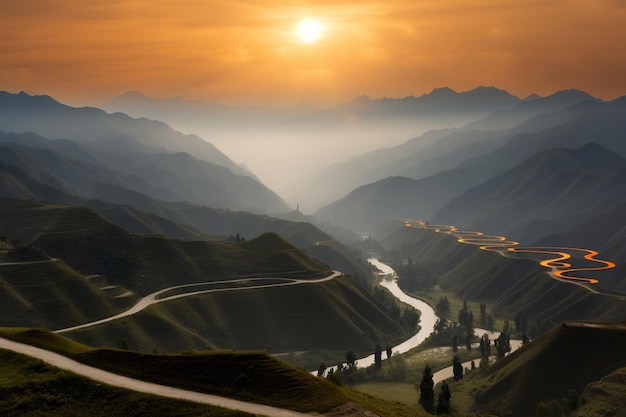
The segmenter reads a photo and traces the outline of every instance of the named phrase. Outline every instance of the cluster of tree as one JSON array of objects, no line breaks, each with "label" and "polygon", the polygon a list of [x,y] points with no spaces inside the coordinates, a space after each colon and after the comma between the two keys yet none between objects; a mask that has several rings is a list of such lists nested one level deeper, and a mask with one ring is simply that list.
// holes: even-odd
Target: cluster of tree
[{"label": "cluster of tree", "polygon": [[437,398],[437,402],[435,405],[435,393],[432,369],[427,364],[424,369],[422,378],[419,384],[416,384],[416,389],[419,391],[420,395],[418,403],[421,405],[424,410],[432,414],[436,413],[438,415],[449,414],[451,410],[450,404],[451,396],[451,392],[448,385],[445,381],[442,382],[439,394]]},{"label": "cluster of tree", "polygon": [[[318,368],[317,375],[326,378],[339,385],[345,384],[350,385],[360,382],[372,380],[405,381],[407,376],[406,367],[406,362],[401,355],[392,357],[393,354],[391,345],[387,344],[383,350],[383,345],[377,344],[374,349],[374,363],[366,368],[357,368],[356,354],[351,350],[346,353],[346,362],[338,365],[336,369],[332,368],[327,372],[327,366],[322,362]],[[385,355],[387,360],[382,363]]]},{"label": "cluster of tree", "polygon": [[408,292],[413,292],[426,291],[432,289],[437,283],[437,276],[424,265],[414,262],[412,258],[408,257],[407,262],[400,264],[394,264],[394,269],[398,276],[398,283],[399,287]]},{"label": "cluster of tree", "polygon": [[232,242],[237,243],[245,242],[246,241],[245,237],[243,237],[238,233],[234,234],[236,235],[229,235],[228,239]]},{"label": "cluster of tree", "polygon": [[494,345],[496,349],[497,359],[503,358],[507,353],[511,351],[510,338],[510,329],[508,319],[504,324],[503,329],[498,338],[494,340]]},{"label": "cluster of tree", "polygon": [[410,306],[398,303],[397,298],[391,294],[388,290],[378,285],[372,288],[372,292],[376,298],[384,304],[387,308],[388,314],[413,332],[419,324],[421,317],[420,311]]}]

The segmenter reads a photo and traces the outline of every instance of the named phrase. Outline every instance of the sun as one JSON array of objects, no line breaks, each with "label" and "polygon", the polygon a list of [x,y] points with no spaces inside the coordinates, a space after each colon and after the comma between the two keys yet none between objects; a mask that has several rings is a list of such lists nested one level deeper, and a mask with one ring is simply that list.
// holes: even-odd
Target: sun
[{"label": "sun", "polygon": [[305,43],[314,43],[321,37],[323,30],[323,26],[320,21],[312,19],[304,19],[298,23],[297,28],[297,35],[300,40]]}]

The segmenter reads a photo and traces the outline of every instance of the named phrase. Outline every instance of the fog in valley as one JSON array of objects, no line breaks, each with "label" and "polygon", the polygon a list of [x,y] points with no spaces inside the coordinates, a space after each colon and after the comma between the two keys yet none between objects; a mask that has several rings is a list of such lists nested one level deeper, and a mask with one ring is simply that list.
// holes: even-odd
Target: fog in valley
[{"label": "fog in valley", "polygon": [[[102,108],[110,112],[123,112],[134,117],[145,117],[166,122],[173,128],[184,133],[197,135],[214,145],[237,163],[243,165],[266,185],[281,195],[293,207],[299,206],[302,211],[310,211],[343,195],[348,190],[334,187],[328,181],[318,185],[320,175],[333,166],[370,152],[399,145],[430,130],[461,127],[494,111],[512,108],[522,100],[503,91],[492,88],[479,88],[466,92],[455,92],[447,88],[440,88],[419,97],[412,96],[398,99],[360,97],[348,102],[325,108],[317,108],[304,104],[292,107],[239,107],[222,105],[216,102],[191,101],[180,98],[159,99],[147,97],[139,92],[126,93],[103,104]],[[415,142],[415,151],[433,144],[433,138],[422,138]]]}]

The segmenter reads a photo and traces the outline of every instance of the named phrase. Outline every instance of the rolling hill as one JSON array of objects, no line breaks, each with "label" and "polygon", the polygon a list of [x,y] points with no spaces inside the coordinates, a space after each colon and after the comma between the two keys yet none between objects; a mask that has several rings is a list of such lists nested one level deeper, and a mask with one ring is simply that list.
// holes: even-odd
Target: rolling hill
[{"label": "rolling hill", "polygon": [[[378,242],[390,253],[400,253],[404,255],[400,262],[410,257],[438,277],[437,284],[461,298],[476,302],[486,302],[493,305],[494,315],[512,320],[517,314],[523,314],[538,334],[558,323],[569,320],[623,320],[626,315],[626,306],[620,296],[615,297],[600,295],[580,286],[558,281],[549,276],[546,269],[540,266],[538,261],[522,257],[504,256],[496,252],[480,250],[478,246],[460,243],[454,236],[432,230],[405,227],[401,222],[396,222],[386,233],[379,235]],[[613,290],[624,287],[611,277],[605,270],[599,277],[601,287]]]},{"label": "rolling hill", "polygon": [[[207,393],[250,403],[270,405],[284,410],[261,410],[246,405],[246,410],[277,413],[271,415],[285,415],[292,411],[332,417],[337,416],[377,415],[383,417],[427,416],[423,410],[374,398],[343,387],[339,387],[326,380],[290,366],[262,352],[256,351],[235,352],[231,351],[192,353],[182,355],[150,354],[114,349],[99,349],[83,345],[38,329],[0,329],[2,337],[57,353],[82,364],[139,380],[201,393]],[[62,371],[41,361],[25,355],[6,350],[0,350],[2,361],[0,368],[0,385],[7,398],[0,404],[1,410],[9,415],[29,414],[46,415],[62,413],[66,415],[91,415],[100,416],[123,413],[168,416],[232,416],[249,417],[248,413],[145,394],[96,382],[67,371]],[[231,400],[225,403],[237,406]],[[209,403],[217,401],[213,396]]]},{"label": "rolling hill", "polygon": [[[156,200],[145,194],[127,189],[118,185],[100,183],[96,186],[88,186],[89,193],[100,199],[90,199],[72,194],[73,187],[55,187],[50,183],[42,183],[33,179],[19,168],[1,163],[0,168],[0,197],[9,198],[32,199],[67,205],[82,206],[92,208],[102,216],[131,232],[142,233],[159,233],[181,239],[222,240],[233,240],[237,234],[244,238],[251,238],[267,232],[279,233],[294,244],[304,249],[325,247],[324,251],[317,253],[320,259],[335,268],[348,271],[368,279],[370,274],[368,265],[326,233],[309,223],[311,219],[301,216],[293,221],[240,211],[217,209],[183,203],[170,203]],[[5,148],[10,155],[18,155],[25,168],[41,179],[39,164],[30,164],[23,161],[30,161],[33,154],[38,152],[49,153],[48,151],[35,151],[15,145],[9,145],[5,147],[0,146],[0,155]],[[343,262],[335,264],[333,260],[342,258]],[[61,179],[54,184],[65,181]]]},{"label": "rolling hill", "polygon": [[[0,264],[0,276],[2,280],[1,305],[9,310],[0,323],[16,326],[41,326],[57,329],[80,324],[113,315],[148,293],[176,285],[206,282],[214,288],[228,291],[195,296],[152,307],[134,316],[73,333],[77,338],[111,346],[125,338],[138,349],[176,351],[213,348],[261,349],[270,344],[283,351],[317,349],[368,351],[375,344],[387,340],[397,341],[410,331],[392,316],[389,308],[374,297],[360,282],[346,277],[325,283],[306,284],[331,273],[328,266],[308,256],[301,250],[275,233],[264,233],[254,238],[230,243],[179,240],[163,235],[130,233],[85,207],[46,204],[30,200],[0,200],[0,229],[14,246],[32,245],[55,259],[36,263]],[[237,291],[232,290],[249,284],[240,280],[263,277],[259,285],[284,283],[296,280],[305,285]],[[329,338],[319,337],[323,333],[333,336]]]},{"label": "rolling hill", "polygon": [[[626,354],[621,347],[626,341],[626,327],[624,323],[568,322],[555,328],[486,369],[470,384],[476,388],[472,412],[487,413],[508,411],[512,417],[535,415],[537,404],[555,399],[559,401],[567,396],[568,390],[573,389],[580,393],[586,392],[588,402],[595,394],[603,395],[601,390],[594,390],[591,384],[626,366]],[[623,407],[624,397],[621,401]]]}]

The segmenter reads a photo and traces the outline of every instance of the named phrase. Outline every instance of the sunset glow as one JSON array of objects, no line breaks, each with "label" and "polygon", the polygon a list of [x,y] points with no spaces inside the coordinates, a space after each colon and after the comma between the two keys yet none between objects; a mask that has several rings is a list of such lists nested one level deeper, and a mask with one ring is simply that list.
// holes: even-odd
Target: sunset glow
[{"label": "sunset glow", "polygon": [[297,32],[298,36],[303,42],[308,43],[313,43],[317,41],[320,37],[322,33],[323,28],[320,22],[316,20],[310,19],[307,19],[300,21],[297,27]]},{"label": "sunset glow", "polygon": [[[492,1],[407,2],[349,1],[285,4],[270,0],[231,2],[189,0],[89,2],[29,0],[4,4],[0,17],[1,89],[52,95],[62,100],[102,100],[133,89],[155,97],[181,96],[186,98],[214,100],[230,104],[271,104],[282,105],[298,103],[333,104],[366,94],[371,97],[402,97],[427,93],[444,85],[458,91],[467,91],[482,85],[492,85],[522,97],[535,93],[546,95],[561,89],[578,88],[607,100],[626,94],[626,55],[622,53],[626,30],[626,3],[606,0],[560,0],[548,2]],[[324,16],[324,20],[304,22],[301,35],[295,27],[308,16]],[[316,48],[302,48],[305,41]]]}]

